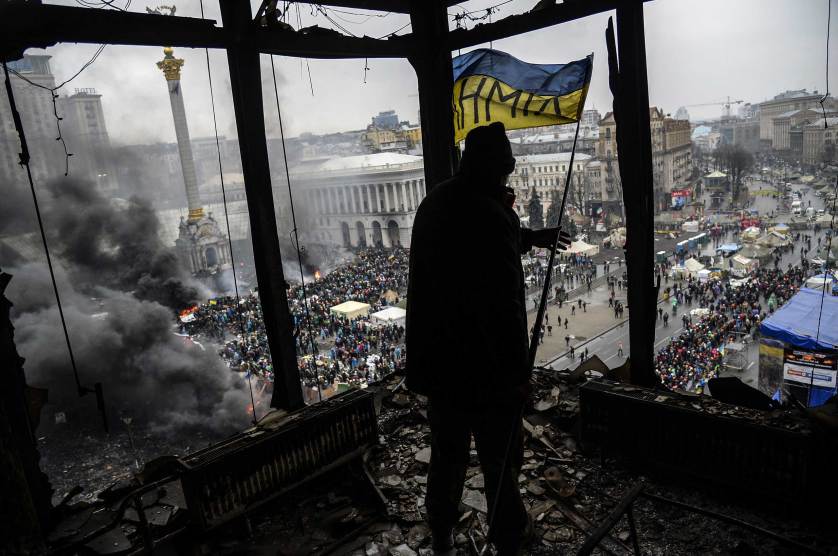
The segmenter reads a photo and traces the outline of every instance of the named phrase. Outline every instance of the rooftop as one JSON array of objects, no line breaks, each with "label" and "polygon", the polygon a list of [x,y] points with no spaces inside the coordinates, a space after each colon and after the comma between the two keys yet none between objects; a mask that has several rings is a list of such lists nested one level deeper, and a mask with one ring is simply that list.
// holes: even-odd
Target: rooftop
[{"label": "rooftop", "polygon": [[329,172],[352,171],[364,169],[385,169],[391,167],[409,164],[417,164],[422,165],[423,157],[390,152],[378,153],[340,157],[333,157],[311,164],[304,163],[294,170],[298,173],[301,169],[305,172]]},{"label": "rooftop", "polygon": [[[534,163],[557,162],[569,162],[571,156],[571,152],[559,152],[557,153],[546,153],[540,154],[520,155],[515,157],[518,163]],[[576,153],[574,159],[577,162],[585,161],[592,159],[591,155],[583,153]]]}]

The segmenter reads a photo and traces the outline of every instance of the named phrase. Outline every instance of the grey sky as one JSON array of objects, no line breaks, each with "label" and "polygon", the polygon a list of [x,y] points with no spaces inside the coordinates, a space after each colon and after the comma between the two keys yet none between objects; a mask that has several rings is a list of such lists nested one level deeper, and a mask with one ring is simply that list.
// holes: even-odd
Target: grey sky
[{"label": "grey sky", "polygon": [[[723,100],[725,96],[757,103],[785,89],[825,90],[826,19],[828,0],[656,0],[646,4],[646,31],[651,103],[673,113],[679,106]],[[364,84],[364,60],[308,60],[315,96],[311,96],[306,61],[276,57],[281,103],[288,136],[307,131],[318,133],[363,128],[379,110],[395,109],[404,120],[417,121],[416,76],[406,60],[370,60],[367,80]],[[154,64],[163,57],[160,48],[111,46],[66,89],[95,87],[102,95],[110,135],[115,143],[139,143],[174,140],[174,132],[163,75]],[[575,22],[495,42],[492,47],[506,51],[528,62],[561,63],[595,53],[595,64],[588,104],[604,113],[612,107],[608,87],[604,35],[607,13]],[[186,59],[182,81],[191,134],[195,137],[213,133],[204,50],[178,48],[175,55]],[[210,52],[220,133],[235,136],[226,59],[223,51]],[[336,21],[354,33],[380,37],[408,23],[408,16],[369,17],[339,12]],[[50,48],[53,70],[59,81],[74,73],[95,49],[95,45],[63,45]],[[263,57],[263,85],[269,136],[278,132],[268,57]],[[494,19],[529,9],[536,0],[515,0],[492,15]],[[178,15],[200,16],[198,0],[179,0]],[[689,107],[691,117],[715,117],[721,113],[721,106]],[[303,24],[332,25],[305,7],[299,11]],[[460,4],[469,11],[500,3],[496,0],[473,0]],[[219,20],[217,2],[205,0],[206,17]],[[834,91],[838,70],[838,54],[830,60],[830,80]],[[143,11],[148,2],[133,1],[130,11]],[[836,52],[836,25],[833,20],[832,52]],[[830,1],[838,19],[838,0]],[[451,13],[463,10],[452,6]]]}]

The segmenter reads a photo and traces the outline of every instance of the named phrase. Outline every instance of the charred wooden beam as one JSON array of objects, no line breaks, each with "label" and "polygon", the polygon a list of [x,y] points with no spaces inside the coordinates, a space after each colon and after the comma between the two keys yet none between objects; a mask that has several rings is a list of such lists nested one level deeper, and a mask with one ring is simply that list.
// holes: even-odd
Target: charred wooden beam
[{"label": "charred wooden beam", "polygon": [[376,39],[368,37],[348,37],[330,29],[320,28],[308,28],[301,31],[286,30],[279,28],[255,28],[252,32],[252,39],[256,47],[261,53],[287,56],[326,59],[355,58],[403,58],[409,55],[413,42],[412,34],[386,39]]},{"label": "charred wooden beam", "polygon": [[620,2],[613,0],[587,0],[583,1],[569,1],[539,9],[534,9],[526,13],[508,16],[493,23],[479,24],[468,30],[462,29],[452,30],[449,34],[448,43],[451,50],[465,48],[521,34],[615,9]]},{"label": "charred wooden beam", "polygon": [[388,12],[409,13],[411,4],[410,0],[328,0],[324,2],[315,2],[311,1],[303,3],[314,3],[325,6],[331,6],[355,9],[359,9]]},{"label": "charred wooden beam", "polygon": [[60,42],[81,43],[213,48],[223,48],[226,43],[225,32],[212,20],[195,18],[54,5],[44,5],[31,2],[2,2],[0,6],[0,54],[8,60],[21,58],[24,50],[31,47],[46,48]]},{"label": "charred wooden beam", "polygon": [[411,15],[415,51],[408,58],[417,73],[426,186],[428,190],[440,182],[452,176],[458,164],[458,152],[454,142],[454,130],[451,109],[451,100],[453,93],[453,74],[451,52],[446,46],[445,40],[448,33],[447,12],[444,5],[440,4],[432,8],[422,5],[416,5]]},{"label": "charred wooden beam", "polygon": [[[214,20],[66,6],[5,2],[0,5],[0,56],[8,60],[19,59],[27,48],[45,48],[61,42],[145,46],[165,46],[199,48],[226,48],[230,42],[228,31],[218,26]],[[248,22],[254,47],[264,53],[288,56],[316,58],[407,57],[412,40],[411,35],[382,39],[363,37],[348,37],[330,29],[312,28],[301,31],[259,27],[256,23]]]},{"label": "charred wooden beam", "polygon": [[259,53],[251,39],[251,15],[249,3],[238,0],[220,0],[220,7],[225,28],[229,30],[230,40],[227,51],[232,92],[250,223],[254,260],[265,327],[274,369],[274,390],[271,406],[291,410],[304,406],[297,362],[296,350],[292,332],[292,322],[288,305],[275,214],[265,130]]},{"label": "charred wooden beam", "polygon": [[[616,84],[614,105],[620,170],[626,214],[627,255],[626,259],[629,284],[627,300],[630,313],[631,382],[649,387],[659,382],[654,371],[654,329],[656,317],[657,289],[654,284],[654,240],[652,156],[643,8],[643,0],[625,0],[617,6],[617,53],[618,69],[612,67],[612,85]],[[614,59],[610,53],[609,62]]]}]

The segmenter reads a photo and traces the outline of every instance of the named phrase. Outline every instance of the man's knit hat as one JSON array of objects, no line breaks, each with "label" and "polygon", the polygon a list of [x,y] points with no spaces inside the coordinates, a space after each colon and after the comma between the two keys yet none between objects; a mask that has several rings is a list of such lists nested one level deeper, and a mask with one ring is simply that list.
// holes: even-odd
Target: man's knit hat
[{"label": "man's knit hat", "polygon": [[464,173],[474,175],[506,175],[511,174],[515,167],[515,159],[512,154],[511,146],[506,134],[504,125],[500,122],[495,122],[487,126],[477,127],[469,132],[465,140],[465,147],[460,164],[460,170]]}]

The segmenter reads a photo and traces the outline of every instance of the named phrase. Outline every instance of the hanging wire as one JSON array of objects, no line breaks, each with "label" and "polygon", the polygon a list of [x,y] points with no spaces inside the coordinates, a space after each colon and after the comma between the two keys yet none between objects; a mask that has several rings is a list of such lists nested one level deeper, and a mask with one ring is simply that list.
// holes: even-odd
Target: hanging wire
[{"label": "hanging wire", "polygon": [[[314,92],[309,60],[308,58],[305,58],[305,64],[307,69],[311,92],[312,96],[314,96]],[[302,29],[302,23],[300,11],[299,6],[299,2],[295,2],[296,14],[297,21],[298,25],[298,31]],[[301,61],[301,77],[302,75],[302,59]],[[273,55],[271,58],[272,65],[273,63]]]},{"label": "hanging wire", "polygon": [[30,166],[30,156],[23,126],[17,107],[13,90],[10,79],[9,70],[5,61],[3,61],[3,66],[5,78],[5,85],[15,128],[19,136],[21,151],[19,155],[19,163],[26,168],[27,175],[45,254],[58,310],[75,382],[79,396],[84,395],[89,391],[81,385],[79,374],[71,343],[61,300],[57,285],[51,256],[41,214]]},{"label": "hanging wire", "polygon": [[[448,14],[454,22],[457,29],[468,29],[463,23],[465,20],[475,23],[486,20],[488,19],[491,24],[491,15],[498,12],[500,7],[512,2],[514,0],[506,0],[497,4],[484,8],[468,11],[461,4],[457,4],[454,6],[464,11],[461,13],[450,13]],[[474,16],[479,13],[483,15],[480,16]]]},{"label": "hanging wire", "polygon": [[393,31],[381,36],[375,38],[378,40],[391,37],[394,36],[400,31],[406,28],[411,25],[411,22],[409,22],[404,25]]},{"label": "hanging wire", "polygon": [[314,357],[317,351],[313,332],[311,326],[311,320],[302,259],[302,251],[299,241],[299,237],[292,192],[285,139],[278,94],[278,89],[274,61],[274,56],[270,55],[272,73],[278,119],[283,150],[283,158],[284,162],[292,221],[292,231],[299,267],[304,310],[305,315],[306,327],[311,345],[312,355],[310,359],[310,365],[317,382],[319,401],[322,401],[322,387],[316,373],[316,368],[314,362]]},{"label": "hanging wire", "polygon": [[365,58],[364,66],[363,71],[363,84],[367,84],[367,74],[370,69],[368,65],[368,58]]},{"label": "hanging wire", "polygon": [[830,97],[829,88],[829,46],[830,38],[831,16],[831,4],[832,0],[827,0],[828,8],[826,43],[826,57],[825,70],[826,90],[824,95],[819,102],[821,105],[824,122],[824,129],[828,129],[825,102]]},{"label": "hanging wire", "polygon": [[[243,342],[246,338],[245,329],[241,312],[241,303],[237,280],[236,266],[234,257],[225,185],[217,122],[216,109],[214,99],[210,61],[208,48],[205,48],[206,62],[213,124],[216,144],[219,173],[227,235],[236,301],[236,313]],[[256,412],[256,406],[252,383],[252,374],[248,368],[247,378],[251,402],[252,423],[257,426],[258,422]],[[203,1],[200,0],[201,19],[205,19]]]},{"label": "hanging wire", "polygon": [[[824,271],[825,281],[822,288],[820,305],[815,340],[817,345],[819,340],[823,308],[827,286],[827,278],[829,275],[829,263],[832,245],[832,240],[835,233],[836,199],[838,195],[838,178],[837,176],[833,193],[832,218],[830,228],[832,232],[829,236],[827,243],[826,258],[824,265]],[[828,120],[826,115],[825,102],[829,97],[829,51],[831,12],[831,0],[827,0],[828,8],[826,43],[826,61],[825,68],[826,90],[825,95],[819,100],[823,113],[824,129],[829,129]],[[815,374],[814,360],[810,372],[810,382],[807,400],[807,407],[811,405]]]},{"label": "hanging wire", "polygon": [[[829,269],[829,264],[832,246],[832,240],[835,234],[836,202],[838,199],[838,177],[836,177],[833,191],[832,216],[830,227],[831,232],[829,235],[826,250],[826,261],[824,264],[824,283],[822,287],[820,305],[818,316],[815,340],[816,349],[819,342],[824,302],[828,285]],[[810,372],[810,382],[807,403],[807,407],[811,406],[812,396],[815,374],[815,363],[814,360]]]},{"label": "hanging wire", "polygon": [[91,8],[104,9],[108,7],[112,8],[118,11],[126,12],[130,6],[132,0],[126,0],[126,3],[124,7],[121,7],[114,4],[115,0],[102,0],[98,1],[82,0],[75,0],[77,4],[87,8]]},{"label": "hanging wire", "polygon": [[56,123],[57,133],[56,141],[60,142],[64,151],[65,165],[64,177],[69,176],[69,158],[74,155],[69,152],[67,145],[62,133],[61,122],[63,118],[59,116],[57,108],[57,100],[59,96],[56,91],[72,81],[95,62],[107,45],[102,43],[97,49],[93,56],[89,60],[83,64],[81,68],[70,77],[55,87],[49,87],[35,82],[31,80],[24,75],[13,69],[8,69],[4,64],[4,70],[7,74],[11,73],[23,81],[30,85],[50,92],[53,108],[53,112]]}]

